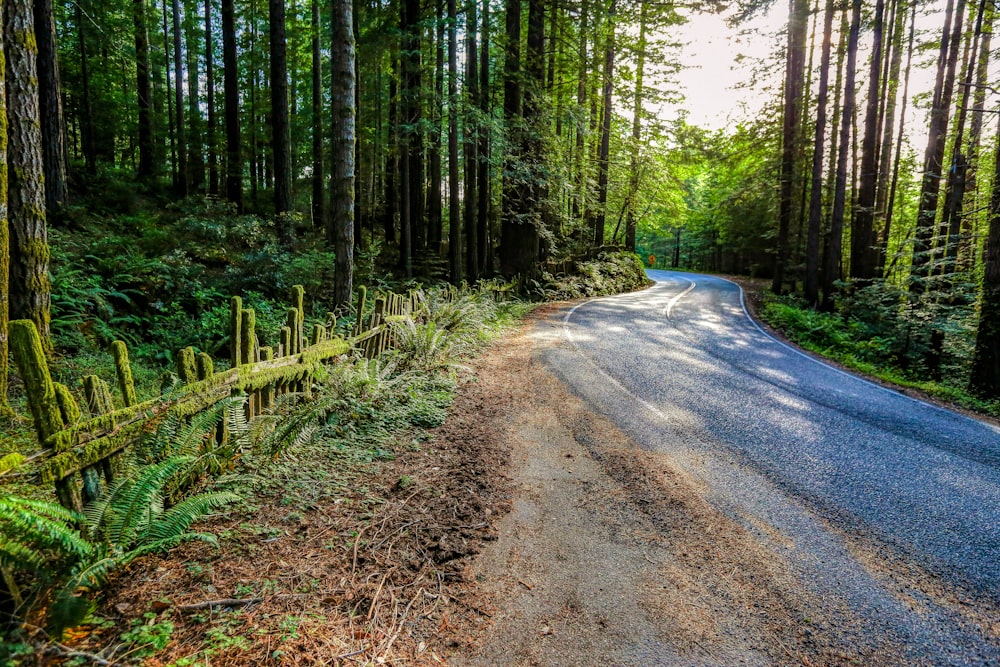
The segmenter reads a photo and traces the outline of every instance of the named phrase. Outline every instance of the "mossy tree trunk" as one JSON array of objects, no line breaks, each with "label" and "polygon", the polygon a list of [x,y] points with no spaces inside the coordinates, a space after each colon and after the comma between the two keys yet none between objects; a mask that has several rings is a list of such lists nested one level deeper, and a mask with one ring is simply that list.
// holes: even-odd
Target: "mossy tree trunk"
[{"label": "mossy tree trunk", "polygon": [[47,238],[46,212],[37,66],[37,49],[34,33],[34,18],[31,0],[5,0],[3,21],[6,56],[5,82],[8,128],[7,162],[9,167],[8,198],[10,265],[10,313],[14,318],[31,320],[36,324],[44,350],[51,352],[49,329],[50,308],[49,249]]},{"label": "mossy tree trunk", "polygon": [[153,177],[155,169],[154,154],[154,141],[152,107],[152,84],[150,76],[149,49],[149,42],[146,12],[146,0],[133,0],[134,39],[136,52],[136,67],[138,126],[138,146],[139,152],[138,175],[140,179],[149,179]]},{"label": "mossy tree trunk", "polygon": [[[8,359],[9,345],[8,336],[9,314],[9,236],[7,212],[7,130],[6,100],[5,95],[0,94],[0,412],[8,412]],[[5,63],[3,41],[0,37],[0,92],[5,87]],[[0,26],[3,25],[3,6],[0,4]]]}]

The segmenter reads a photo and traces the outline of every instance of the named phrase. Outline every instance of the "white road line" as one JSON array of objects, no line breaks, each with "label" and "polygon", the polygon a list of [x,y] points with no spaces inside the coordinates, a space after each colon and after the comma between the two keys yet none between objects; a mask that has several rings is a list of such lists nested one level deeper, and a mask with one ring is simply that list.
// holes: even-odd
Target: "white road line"
[{"label": "white road line", "polygon": [[679,301],[688,294],[695,289],[696,285],[695,281],[690,280],[686,278],[682,278],[690,283],[688,288],[678,294],[669,301],[667,306],[664,310],[664,315],[670,320],[672,310]]}]

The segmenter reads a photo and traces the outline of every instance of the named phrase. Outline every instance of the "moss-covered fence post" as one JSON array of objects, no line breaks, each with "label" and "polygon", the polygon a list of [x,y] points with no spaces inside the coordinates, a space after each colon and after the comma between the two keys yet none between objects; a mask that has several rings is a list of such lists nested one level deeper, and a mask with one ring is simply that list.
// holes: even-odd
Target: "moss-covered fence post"
[{"label": "moss-covered fence post", "polygon": [[364,326],[364,314],[367,298],[367,289],[364,285],[358,287],[358,294],[356,310],[356,317],[355,324],[352,331],[352,336],[356,337],[365,331]]},{"label": "moss-covered fence post", "polygon": [[[92,417],[95,417],[109,413],[114,410],[113,398],[107,384],[96,375],[87,375],[82,380],[86,404]],[[112,483],[114,476],[110,458],[104,458],[100,464],[106,483]]]},{"label": "moss-covered fence post", "polygon": [[191,384],[199,379],[198,375],[196,357],[193,347],[188,346],[178,351],[176,358],[176,368],[177,374],[181,381],[186,385]]},{"label": "moss-covered fence post", "polygon": [[[50,375],[41,338],[35,324],[30,320],[16,320],[9,323],[10,346],[16,366],[23,382],[39,442],[44,447],[48,438],[64,428],[63,410],[70,414],[72,408],[64,396],[62,409],[59,396],[62,391],[58,390]],[[74,479],[68,478],[56,483],[56,492],[61,503],[68,508],[81,511],[83,503]],[[78,407],[75,416],[79,417]]]},{"label": "moss-covered fence post", "polygon": [[125,407],[132,407],[138,403],[126,344],[120,340],[116,340],[111,345],[111,350],[115,363],[119,386],[122,393],[123,401]]},{"label": "moss-covered fence post", "polygon": [[241,346],[242,338],[242,299],[236,295],[230,298],[230,325],[229,329],[230,337],[230,359],[231,367],[235,368],[241,364],[242,358]]},{"label": "moss-covered fence post", "polygon": [[[272,410],[274,406],[274,402],[276,391],[276,383],[266,386],[261,392],[261,408],[264,410]],[[274,352],[272,347],[263,345],[260,349],[260,357],[262,361],[272,361],[274,358]]]},{"label": "moss-covered fence post", "polygon": [[[240,365],[249,365],[256,362],[256,352],[255,345],[256,339],[255,328],[256,324],[255,311],[251,309],[244,309],[242,313],[240,339]],[[247,399],[247,418],[252,418],[258,414],[258,398],[255,392],[250,392]]]},{"label": "moss-covered fence post", "polygon": [[303,285],[296,285],[292,287],[293,301],[293,306],[297,312],[295,333],[297,348],[296,352],[301,353],[305,346],[304,335],[304,297],[305,291]]}]

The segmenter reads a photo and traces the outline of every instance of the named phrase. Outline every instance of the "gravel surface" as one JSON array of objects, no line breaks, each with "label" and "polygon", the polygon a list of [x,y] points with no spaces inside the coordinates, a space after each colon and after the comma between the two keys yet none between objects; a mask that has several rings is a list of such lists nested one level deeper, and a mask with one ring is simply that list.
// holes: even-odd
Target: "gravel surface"
[{"label": "gravel surface", "polygon": [[566,342],[542,348],[541,359],[572,391],[615,423],[644,451],[668,454],[675,465],[702,486],[705,499],[788,563],[811,610],[844,646],[860,646],[862,654],[891,645],[904,663],[945,665],[1000,664],[1000,435],[996,428],[909,398],[827,366],[770,337],[746,316],[739,287],[716,277],[651,270],[656,286],[642,292],[584,302],[563,313],[557,327]]}]

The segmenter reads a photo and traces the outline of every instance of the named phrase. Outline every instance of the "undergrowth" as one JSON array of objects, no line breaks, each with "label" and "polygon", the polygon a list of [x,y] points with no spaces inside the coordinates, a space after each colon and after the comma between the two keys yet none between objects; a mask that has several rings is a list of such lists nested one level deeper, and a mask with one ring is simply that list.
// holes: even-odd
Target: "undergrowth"
[{"label": "undergrowth", "polygon": [[[811,308],[795,297],[766,295],[758,314],[766,322],[796,344],[848,367],[892,384],[917,389],[929,395],[984,414],[1000,417],[1000,401],[984,401],[968,391],[967,371],[971,355],[971,328],[952,308],[948,316],[932,322],[912,308],[899,290],[879,286],[860,290],[850,299],[842,300],[836,312],[822,312]],[[924,363],[928,347],[925,333],[933,326],[946,333],[940,379],[932,379]]]}]

